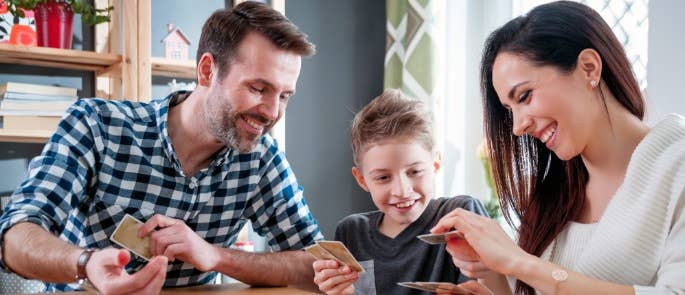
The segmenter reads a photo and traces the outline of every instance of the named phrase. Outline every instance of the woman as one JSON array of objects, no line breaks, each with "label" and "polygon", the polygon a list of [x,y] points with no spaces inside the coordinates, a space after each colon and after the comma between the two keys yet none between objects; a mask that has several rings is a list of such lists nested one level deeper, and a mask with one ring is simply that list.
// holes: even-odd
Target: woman
[{"label": "woman", "polygon": [[448,248],[454,262],[467,276],[480,278],[481,285],[473,283],[464,286],[474,291],[489,289],[496,294],[512,293],[504,276],[516,279],[515,294],[534,294],[536,290],[544,294],[620,294],[685,293],[685,117],[670,115],[651,129],[643,121],[644,101],[623,49],[609,27],[596,12],[582,4],[563,1],[539,6],[526,15],[512,20],[494,32],[487,41],[482,61],[481,84],[484,100],[484,120],[493,174],[506,218],[511,224],[513,216],[520,220],[517,246],[494,221],[458,209],[444,217],[432,231],[443,232],[453,227],[463,232],[466,239],[449,241]]}]

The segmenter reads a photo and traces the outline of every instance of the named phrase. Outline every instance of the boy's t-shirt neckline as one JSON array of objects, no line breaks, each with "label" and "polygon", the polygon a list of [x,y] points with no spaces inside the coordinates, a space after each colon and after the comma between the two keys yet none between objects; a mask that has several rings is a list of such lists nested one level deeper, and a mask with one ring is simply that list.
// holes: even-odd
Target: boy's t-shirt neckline
[{"label": "boy's t-shirt neckline", "polygon": [[385,215],[382,211],[376,211],[380,213],[369,216],[376,219],[371,223],[375,225],[371,230],[382,242],[386,241],[388,242],[399,243],[413,239],[417,236],[428,232],[423,232],[427,227],[429,222],[432,220],[432,216],[437,210],[437,206],[439,206],[439,202],[432,198],[429,201],[426,207],[417,220],[413,222],[399,233],[394,239],[384,234],[379,230],[380,224]]}]

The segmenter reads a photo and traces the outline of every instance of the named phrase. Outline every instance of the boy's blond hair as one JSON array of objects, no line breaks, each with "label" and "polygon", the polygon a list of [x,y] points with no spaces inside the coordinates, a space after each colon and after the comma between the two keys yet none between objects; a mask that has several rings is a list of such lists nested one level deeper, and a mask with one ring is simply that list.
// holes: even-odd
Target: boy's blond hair
[{"label": "boy's blond hair", "polygon": [[355,115],[351,127],[351,141],[354,163],[359,168],[362,153],[372,145],[385,140],[402,138],[419,141],[427,150],[432,151],[434,144],[432,122],[432,117],[421,101],[410,99],[397,89],[387,89],[379,96],[375,98]]}]

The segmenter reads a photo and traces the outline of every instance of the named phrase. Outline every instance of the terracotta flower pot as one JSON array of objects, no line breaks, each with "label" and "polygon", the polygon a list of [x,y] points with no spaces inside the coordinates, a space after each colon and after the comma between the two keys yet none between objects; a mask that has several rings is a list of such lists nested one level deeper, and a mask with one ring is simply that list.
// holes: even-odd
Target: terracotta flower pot
[{"label": "terracotta flower pot", "polygon": [[34,9],[35,15],[37,38],[38,46],[47,47],[71,49],[72,43],[72,33],[73,13],[70,4],[56,0],[49,0],[45,3],[38,3]]}]

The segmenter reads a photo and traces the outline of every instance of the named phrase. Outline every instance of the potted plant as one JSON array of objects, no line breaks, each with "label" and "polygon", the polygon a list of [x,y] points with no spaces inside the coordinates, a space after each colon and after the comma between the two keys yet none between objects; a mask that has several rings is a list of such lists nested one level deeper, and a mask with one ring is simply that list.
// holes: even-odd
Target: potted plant
[{"label": "potted plant", "polygon": [[3,0],[7,3],[9,12],[16,17],[24,17],[24,10],[34,10],[35,14],[37,40],[38,46],[52,47],[57,48],[71,48],[72,38],[72,22],[74,13],[81,14],[82,21],[87,24],[93,25],[110,21],[110,16],[111,6],[104,9],[96,9],[86,0]]},{"label": "potted plant", "polygon": [[485,202],[484,206],[490,217],[499,221],[503,217],[500,206],[498,197],[495,186],[488,154],[487,142],[484,139],[479,145],[477,151],[477,155],[483,167],[485,174],[486,183],[488,187],[490,196],[487,202]]}]

